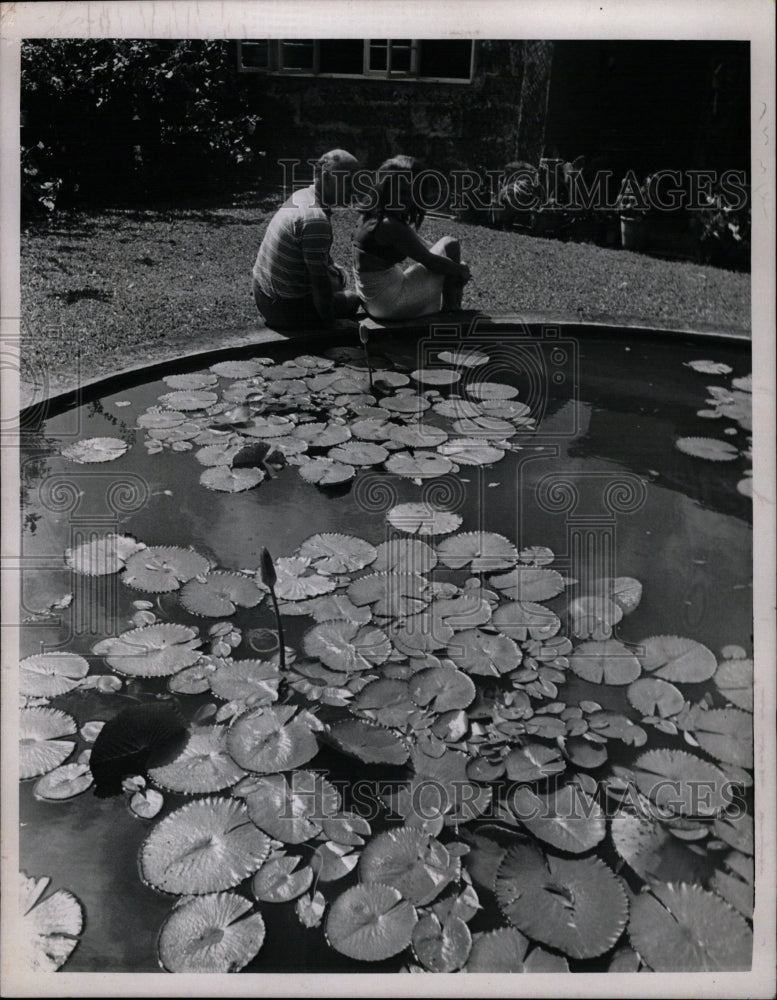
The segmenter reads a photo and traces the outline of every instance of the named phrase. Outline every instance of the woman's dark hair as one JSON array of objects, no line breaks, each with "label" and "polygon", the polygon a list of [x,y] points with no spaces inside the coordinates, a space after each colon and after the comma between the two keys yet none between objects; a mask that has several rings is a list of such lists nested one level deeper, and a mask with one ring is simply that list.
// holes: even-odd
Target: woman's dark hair
[{"label": "woman's dark hair", "polygon": [[360,209],[364,218],[376,217],[382,219],[387,212],[396,212],[402,221],[419,229],[426,212],[418,201],[420,176],[423,172],[420,163],[412,157],[404,155],[397,155],[385,161],[375,172],[371,191],[368,198],[361,203]]}]

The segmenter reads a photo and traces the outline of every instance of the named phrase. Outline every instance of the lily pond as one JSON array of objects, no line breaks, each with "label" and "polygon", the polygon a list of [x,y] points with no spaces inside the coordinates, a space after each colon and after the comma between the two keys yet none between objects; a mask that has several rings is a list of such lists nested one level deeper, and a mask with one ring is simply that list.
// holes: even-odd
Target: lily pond
[{"label": "lily pond", "polygon": [[742,970],[751,966],[754,863],[750,344],[647,338],[632,334],[535,335],[518,328],[468,336],[382,337],[362,347],[282,344],[200,368],[193,365],[27,424],[23,436],[20,794],[21,944],[31,969],[90,972],[521,972]]}]

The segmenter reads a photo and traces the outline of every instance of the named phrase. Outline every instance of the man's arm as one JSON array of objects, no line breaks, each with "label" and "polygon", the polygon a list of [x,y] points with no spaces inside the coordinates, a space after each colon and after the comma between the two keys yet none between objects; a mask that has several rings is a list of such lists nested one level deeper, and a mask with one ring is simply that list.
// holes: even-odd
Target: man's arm
[{"label": "man's arm", "polygon": [[311,284],[311,291],[316,309],[323,322],[328,325],[333,325],[334,319],[333,289],[328,270],[332,237],[331,225],[327,219],[322,217],[316,217],[303,220],[301,239],[303,258]]}]

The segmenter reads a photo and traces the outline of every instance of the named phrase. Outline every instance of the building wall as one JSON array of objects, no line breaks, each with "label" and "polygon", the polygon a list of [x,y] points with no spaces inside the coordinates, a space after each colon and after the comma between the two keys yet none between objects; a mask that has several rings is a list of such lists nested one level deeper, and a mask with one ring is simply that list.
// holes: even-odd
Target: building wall
[{"label": "building wall", "polygon": [[[537,159],[541,153],[545,95],[550,58],[536,59],[539,52],[552,49],[552,43],[497,41],[476,42],[474,79],[471,83],[396,82],[388,80],[315,78],[255,74],[244,79],[249,92],[255,94],[256,110],[263,118],[260,128],[267,153],[267,181],[278,157],[312,158],[328,148],[342,146],[357,155],[368,167],[377,166],[383,159],[400,152],[418,157],[442,171],[460,167],[498,169],[513,159]],[[542,103],[540,115],[530,95],[523,94],[524,68],[531,67],[531,88]]]}]

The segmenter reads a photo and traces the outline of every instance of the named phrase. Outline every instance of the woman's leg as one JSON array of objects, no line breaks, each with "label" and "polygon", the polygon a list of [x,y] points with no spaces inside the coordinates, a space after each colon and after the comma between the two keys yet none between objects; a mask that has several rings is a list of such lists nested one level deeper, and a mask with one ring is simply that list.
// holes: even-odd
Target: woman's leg
[{"label": "woman's leg", "polygon": [[[464,284],[460,279],[453,276],[445,276],[443,286],[442,311],[454,311],[461,308]],[[430,248],[430,252],[447,257],[457,263],[461,263],[461,250],[459,241],[455,238],[445,235]]]}]

